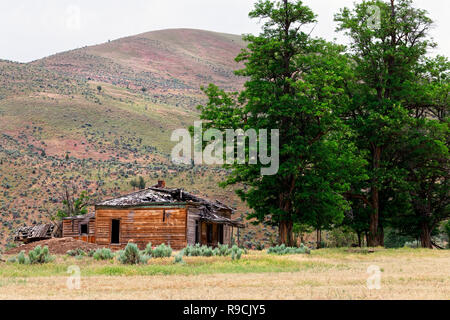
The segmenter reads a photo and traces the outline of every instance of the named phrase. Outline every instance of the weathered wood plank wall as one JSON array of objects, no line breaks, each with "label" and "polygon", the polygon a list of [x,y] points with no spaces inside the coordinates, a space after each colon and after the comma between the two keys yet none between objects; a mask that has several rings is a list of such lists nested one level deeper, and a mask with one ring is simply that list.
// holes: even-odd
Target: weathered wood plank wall
[{"label": "weathered wood plank wall", "polygon": [[96,243],[102,245],[111,245],[111,232],[112,220],[120,220],[120,229],[119,246],[124,246],[130,241],[136,243],[141,250],[146,246],[148,242],[152,242],[153,246],[164,243],[169,245],[175,249],[180,249],[185,247],[187,243],[186,231],[187,225],[187,208],[96,208]]},{"label": "weathered wood plank wall", "polygon": [[[188,210],[188,215],[187,236],[187,243],[191,245],[195,245],[196,235],[196,222],[199,220],[200,216],[200,212],[197,208],[189,207]],[[197,238],[200,239],[200,238],[201,237]]]},{"label": "weathered wood plank wall", "polygon": [[[80,220],[63,220],[62,223],[63,229],[62,236],[65,237],[73,237],[80,236]],[[88,235],[90,236],[94,236],[95,234],[95,219],[91,219],[89,220],[88,229]]]}]

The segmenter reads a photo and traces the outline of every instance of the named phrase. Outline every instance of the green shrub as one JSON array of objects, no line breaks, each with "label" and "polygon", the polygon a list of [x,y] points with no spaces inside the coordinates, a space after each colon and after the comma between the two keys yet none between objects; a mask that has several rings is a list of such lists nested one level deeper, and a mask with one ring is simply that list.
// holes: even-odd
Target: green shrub
[{"label": "green shrub", "polygon": [[17,247],[17,244],[15,243],[7,243],[5,246],[6,250],[12,249]]},{"label": "green shrub", "polygon": [[231,249],[231,256],[232,260],[239,260],[244,252],[244,250],[240,248],[236,245],[234,245]]},{"label": "green shrub", "polygon": [[176,255],[174,257],[174,263],[184,264],[183,255],[183,251],[181,251]]},{"label": "green shrub", "polygon": [[87,255],[86,252],[79,248],[72,250],[68,250],[66,254],[73,257],[80,256],[85,256]]},{"label": "green shrub", "polygon": [[39,245],[34,248],[34,249],[29,251],[28,256],[29,257],[25,257],[24,251],[21,251],[18,256],[17,259],[20,264],[41,264],[50,262],[54,260],[54,257],[50,255],[49,251],[48,246],[43,247],[43,248]]},{"label": "green shrub", "polygon": [[219,243],[216,248],[209,247],[205,245],[200,246],[198,243],[194,245],[189,245],[185,247],[182,251],[184,256],[202,256],[206,257],[217,256],[230,256],[231,254],[233,260],[235,259],[239,259],[246,250],[242,249],[235,245],[230,249],[228,245],[224,244],[223,245]]},{"label": "green shrub", "polygon": [[187,247],[183,249],[183,252],[185,256],[202,256],[202,247],[198,243],[193,246],[192,245],[188,245]]},{"label": "green shrub", "polygon": [[302,244],[298,247],[288,247],[284,245],[286,244],[282,244],[277,246],[269,248],[267,251],[268,254],[286,255],[287,254],[308,254],[310,253],[310,249]]},{"label": "green shrub", "polygon": [[[351,247],[353,243],[354,244],[359,242],[358,241],[357,234],[348,227],[346,226],[342,226],[344,227],[338,227],[331,229],[333,230],[328,231],[328,241],[326,242],[326,247],[334,248],[337,247],[337,248],[342,247]],[[322,246],[322,242],[321,244],[321,248],[324,248],[325,246]]]},{"label": "green shrub", "polygon": [[406,243],[405,241],[404,247],[413,248],[419,248],[419,244],[418,241],[407,241]]},{"label": "green shrub", "polygon": [[449,220],[445,222],[444,221],[442,228],[444,233],[446,234],[447,238],[447,247],[450,248],[450,220]]},{"label": "green shrub", "polygon": [[25,256],[25,251],[21,251],[17,256],[17,262],[20,264],[29,264],[29,261],[28,257]]},{"label": "green shrub", "polygon": [[96,251],[92,254],[92,257],[96,260],[110,260],[114,258],[114,253],[108,248],[101,248],[101,249],[94,250]]},{"label": "green shrub", "polygon": [[144,253],[149,256],[152,256],[153,253],[152,244],[153,243],[149,242],[144,250]]},{"label": "green shrub", "polygon": [[203,250],[203,256],[210,257],[214,255],[214,251],[213,251],[212,247],[205,247]]},{"label": "green shrub", "polygon": [[216,255],[225,256],[231,255],[230,254],[230,249],[228,245],[224,244],[223,245],[219,243],[218,246],[218,254]]},{"label": "green shrub", "polygon": [[146,255],[145,252],[140,252],[136,244],[132,243],[128,243],[124,250],[119,251],[119,261],[124,264],[145,264],[150,258],[150,256]]},{"label": "green shrub", "polygon": [[170,257],[172,254],[172,249],[170,246],[166,246],[164,243],[152,250],[151,258],[157,258]]},{"label": "green shrub", "polygon": [[400,248],[405,247],[406,243],[415,241],[414,237],[409,236],[405,235],[402,235],[399,231],[389,227],[386,227],[384,233],[384,246],[387,248]]},{"label": "green shrub", "polygon": [[255,242],[255,248],[256,250],[260,251],[264,250],[265,246],[263,242],[257,241],[259,242]]}]

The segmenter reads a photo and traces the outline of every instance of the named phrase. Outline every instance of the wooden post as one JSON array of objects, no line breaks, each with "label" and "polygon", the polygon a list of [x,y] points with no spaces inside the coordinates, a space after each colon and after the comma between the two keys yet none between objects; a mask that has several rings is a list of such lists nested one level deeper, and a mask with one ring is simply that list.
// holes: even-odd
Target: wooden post
[{"label": "wooden post", "polygon": [[238,228],[237,233],[237,241],[239,247],[240,245],[240,228]]},{"label": "wooden post", "polygon": [[233,243],[234,231],[234,227],[232,224],[231,229],[230,243],[230,247],[231,247]]}]

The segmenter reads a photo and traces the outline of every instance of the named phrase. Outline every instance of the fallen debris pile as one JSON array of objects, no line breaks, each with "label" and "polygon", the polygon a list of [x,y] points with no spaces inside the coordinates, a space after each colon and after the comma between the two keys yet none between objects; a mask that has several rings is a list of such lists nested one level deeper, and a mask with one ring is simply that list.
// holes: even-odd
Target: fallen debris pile
[{"label": "fallen debris pile", "polygon": [[26,252],[33,249],[38,245],[42,246],[48,246],[49,250],[51,254],[66,254],[70,250],[80,249],[85,251],[93,250],[104,247],[94,244],[85,242],[80,240],[76,240],[72,238],[51,238],[53,239],[43,240],[25,244],[9,250],[4,253],[7,254],[17,254],[23,250]]},{"label": "fallen debris pile", "polygon": [[48,239],[52,238],[52,236],[54,229],[54,224],[40,224],[33,226],[26,226],[18,228],[14,236],[14,241],[21,241],[25,243]]}]

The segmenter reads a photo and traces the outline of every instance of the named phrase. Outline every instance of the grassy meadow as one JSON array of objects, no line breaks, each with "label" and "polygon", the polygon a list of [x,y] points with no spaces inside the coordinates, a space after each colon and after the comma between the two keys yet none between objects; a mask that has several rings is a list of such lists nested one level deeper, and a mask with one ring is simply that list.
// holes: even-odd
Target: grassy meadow
[{"label": "grassy meadow", "polygon": [[[6,262],[0,263],[0,299],[261,299],[450,299],[450,250],[405,249],[378,249],[371,253],[364,251],[342,248],[316,250],[306,254],[280,256],[268,254],[264,251],[250,251],[239,260],[233,262],[230,257],[184,257],[184,264],[175,264],[173,258],[151,259],[147,265],[130,266],[121,264],[117,261],[97,261],[89,257],[77,258],[66,256],[57,256],[53,262],[41,265],[22,265]],[[372,265],[378,266],[381,272],[381,288],[368,290],[367,285],[368,274],[366,269]],[[78,266],[81,272],[80,289],[69,289],[67,283],[69,275],[68,268],[74,265]]]}]

